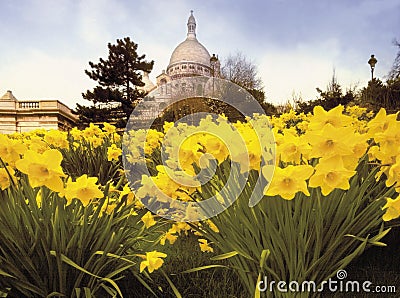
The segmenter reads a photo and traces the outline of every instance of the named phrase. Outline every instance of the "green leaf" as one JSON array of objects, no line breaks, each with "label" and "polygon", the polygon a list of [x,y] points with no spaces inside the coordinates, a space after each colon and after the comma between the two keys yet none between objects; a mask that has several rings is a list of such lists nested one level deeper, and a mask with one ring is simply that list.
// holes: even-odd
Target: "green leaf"
[{"label": "green leaf", "polygon": [[123,296],[121,292],[120,289],[116,283],[115,282],[115,281],[109,278],[102,278],[101,281],[105,281],[109,283],[110,283],[120,296],[120,297],[124,297]]},{"label": "green leaf", "polygon": [[50,293],[50,294],[45,297],[47,298],[54,297],[58,297],[62,296],[60,297],[65,297],[65,295],[61,293],[57,292],[54,292]]},{"label": "green leaf", "polygon": [[160,270],[161,272],[164,276],[168,282],[172,289],[174,293],[177,298],[182,298],[182,296],[176,287],[165,272],[161,269]]},{"label": "green leaf", "polygon": [[122,260],[126,262],[130,263],[134,265],[138,263],[136,262],[135,262],[126,258],[110,253],[106,253],[103,251],[96,251],[95,254],[102,255],[120,260]]},{"label": "green leaf", "polygon": [[64,255],[62,254],[58,254],[54,251],[50,251],[50,254],[57,257],[58,256],[60,256],[62,261],[78,270],[82,271],[82,272],[97,278],[100,279],[102,278],[88,271],[82,267],[77,264],[73,261]]},{"label": "green leaf", "polygon": [[[0,291],[0,297],[3,298],[7,297],[8,295],[8,293],[6,292]],[[10,291],[12,289],[8,288],[7,287],[7,291]]]},{"label": "green leaf", "polygon": [[230,252],[218,255],[210,258],[210,260],[222,260],[230,258],[239,254],[237,251],[233,251],[231,252]]},{"label": "green leaf", "polygon": [[[138,274],[134,271],[132,271],[133,274],[140,283],[156,297],[157,297],[157,295],[151,288],[145,280],[144,282],[144,279]],[[149,274],[148,273],[144,271],[145,274]]]},{"label": "green leaf", "polygon": [[0,275],[5,276],[3,277],[15,278],[15,277],[0,269]]},{"label": "green leaf", "polygon": [[230,268],[228,267],[223,265],[219,265],[215,264],[216,265],[210,265],[198,267],[187,270],[186,270],[180,273],[190,273],[199,271],[213,268]]},{"label": "green leaf", "polygon": [[264,249],[261,254],[260,263],[260,267],[262,271],[263,267],[264,269],[265,263],[270,254],[271,253],[269,249]]}]

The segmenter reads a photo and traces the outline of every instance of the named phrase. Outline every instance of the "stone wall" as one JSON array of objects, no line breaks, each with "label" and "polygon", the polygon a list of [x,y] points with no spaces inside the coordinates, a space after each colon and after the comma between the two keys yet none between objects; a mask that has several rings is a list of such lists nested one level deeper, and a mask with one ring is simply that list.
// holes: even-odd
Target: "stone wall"
[{"label": "stone wall", "polygon": [[0,103],[0,133],[28,132],[29,131],[42,128],[47,130],[52,129],[56,129],[67,130],[75,126],[77,118],[66,105],[56,100],[23,101],[19,101],[12,97],[10,92],[1,98]]}]

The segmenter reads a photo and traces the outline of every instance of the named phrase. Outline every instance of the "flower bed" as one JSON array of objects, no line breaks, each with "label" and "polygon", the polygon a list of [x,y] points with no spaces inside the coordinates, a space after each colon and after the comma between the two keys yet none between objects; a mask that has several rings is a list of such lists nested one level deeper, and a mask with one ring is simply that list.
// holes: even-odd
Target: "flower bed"
[{"label": "flower bed", "polygon": [[[383,109],[375,116],[360,108],[340,106],[328,112],[317,106],[310,115],[288,113],[275,117],[257,116],[245,122],[230,123],[223,117],[205,117],[197,125],[165,123],[163,131],[144,130],[127,131],[122,139],[113,126],[105,123],[102,128],[92,125],[84,130],[73,129],[69,132],[46,131],[0,136],[0,194],[3,205],[0,211],[0,241],[0,290],[11,295],[30,296],[64,295],[71,297],[98,295],[122,295],[118,285],[126,270],[133,272],[136,279],[151,289],[146,282],[154,270],[161,270],[166,254],[154,249],[154,244],[173,245],[180,233],[193,232],[199,236],[198,243],[202,251],[211,253],[216,246],[222,254],[213,258],[216,262],[224,258],[224,265],[235,269],[249,295],[262,296],[266,294],[257,285],[265,278],[276,281],[314,281],[319,284],[336,274],[371,245],[385,246],[381,240],[397,222],[400,215],[400,123],[395,115],[387,115]],[[271,295],[293,297],[274,288]],[[187,268],[187,273],[205,268]],[[169,283],[177,296],[179,292]]]}]

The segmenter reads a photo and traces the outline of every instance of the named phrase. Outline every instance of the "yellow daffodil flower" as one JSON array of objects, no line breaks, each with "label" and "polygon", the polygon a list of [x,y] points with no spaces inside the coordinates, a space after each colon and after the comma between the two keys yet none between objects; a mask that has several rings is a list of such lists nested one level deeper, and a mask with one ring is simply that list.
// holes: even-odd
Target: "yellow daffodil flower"
[{"label": "yellow daffodil flower", "polygon": [[306,159],[311,151],[311,146],[305,141],[303,136],[299,136],[288,133],[282,137],[281,143],[278,147],[278,154],[280,155],[280,159],[284,162],[289,162],[297,164],[301,163],[300,162],[302,157]]},{"label": "yellow daffodil flower", "polygon": [[217,233],[219,233],[219,229],[218,228],[211,220],[208,220],[206,221],[209,226],[211,229],[213,231]]},{"label": "yellow daffodil flower", "polygon": [[3,161],[4,162],[11,166],[14,166],[16,161],[20,159],[20,155],[24,153],[27,149],[25,145],[19,140],[10,139],[8,136],[0,134],[0,156]]},{"label": "yellow daffodil flower", "polygon": [[349,127],[335,127],[328,123],[319,131],[311,131],[306,133],[305,137],[308,142],[312,148],[310,153],[310,157],[327,157],[336,156],[349,155],[353,154],[354,141],[356,141],[351,137],[355,134],[353,128]]},{"label": "yellow daffodil flower", "polygon": [[374,118],[370,121],[369,121],[367,125],[368,129],[368,133],[371,137],[375,137],[377,133],[382,133],[386,131],[390,125],[392,125],[396,123],[397,113],[395,114],[387,115],[385,109],[381,108]]},{"label": "yellow daffodil flower", "polygon": [[56,149],[50,149],[41,154],[31,150],[26,151],[23,158],[15,162],[17,169],[24,173],[28,175],[29,183],[33,187],[45,186],[54,191],[59,192],[63,190],[63,182],[61,178],[65,176],[61,167],[61,162],[63,158],[61,153]]},{"label": "yellow daffodil flower", "polygon": [[75,182],[71,181],[68,181],[66,187],[64,191],[64,195],[68,202],[71,202],[74,197],[80,200],[84,206],[87,206],[91,200],[98,198],[104,198],[104,193],[98,188],[100,187],[96,184],[99,178],[95,177],[89,177],[85,174],[77,178]]},{"label": "yellow daffodil flower", "polygon": [[349,180],[357,171],[346,170],[341,159],[331,158],[329,159],[321,159],[319,163],[315,168],[315,174],[310,178],[309,183],[309,187],[321,187],[321,193],[325,196],[332,192],[335,188],[346,190],[350,188]]},{"label": "yellow daffodil flower", "polygon": [[160,242],[161,245],[165,245],[166,240],[168,240],[171,245],[174,244],[178,237],[178,236],[173,234],[173,233],[168,232],[166,233],[161,237]]},{"label": "yellow daffodil flower", "polygon": [[202,252],[213,252],[213,248],[210,246],[209,245],[208,241],[205,239],[198,239],[200,248]]},{"label": "yellow daffodil flower", "polygon": [[68,133],[57,130],[51,130],[47,132],[46,133],[44,137],[44,141],[48,143],[50,145],[52,145],[59,148],[68,148],[69,144],[67,138],[67,134]]},{"label": "yellow daffodil flower", "polygon": [[155,225],[157,223],[154,219],[154,217],[150,211],[148,211],[141,219],[141,220],[144,224],[146,228],[150,228],[150,227]]},{"label": "yellow daffodil flower", "polygon": [[151,273],[155,270],[159,269],[163,264],[165,260],[161,259],[167,257],[168,256],[164,253],[158,252],[154,250],[155,251],[150,252],[146,252],[146,256],[142,256],[145,260],[141,262],[140,267],[140,272],[143,272],[144,269],[147,268],[149,273]]},{"label": "yellow daffodil flower", "polygon": [[326,124],[330,124],[334,127],[339,128],[343,127],[350,126],[352,122],[352,118],[349,116],[343,114],[344,106],[340,105],[326,112],[323,107],[319,106],[314,107],[313,111],[313,115],[310,120],[308,127],[311,130],[317,131],[322,129]]},{"label": "yellow daffodil flower", "polygon": [[[276,167],[273,178],[271,184],[264,189],[264,194],[268,196],[272,196],[279,195],[283,198],[287,200],[293,199],[296,193],[300,191],[309,196],[310,194],[308,190],[306,180],[313,174],[314,170],[312,166],[306,165],[300,165],[296,166],[290,165],[285,168]],[[270,170],[268,166],[264,166],[262,170],[265,177],[269,177],[269,172]]]},{"label": "yellow daffodil flower", "polygon": [[383,216],[383,220],[385,221],[389,221],[396,218],[400,217],[400,197],[399,195],[396,199],[386,198],[387,202],[382,208],[384,211],[386,208],[386,212]]},{"label": "yellow daffodil flower", "polygon": [[16,182],[16,179],[14,175],[15,173],[14,169],[8,166],[5,168],[0,168],[0,186],[1,190],[5,190],[6,188],[10,187],[12,181]]},{"label": "yellow daffodil flower", "polygon": [[118,161],[119,157],[122,153],[122,149],[119,148],[115,145],[117,144],[112,144],[111,146],[107,148],[107,153],[108,161],[110,161],[114,160]]},{"label": "yellow daffodil flower", "polygon": [[386,181],[386,186],[389,187],[397,183],[395,188],[400,190],[400,156],[397,156],[396,161],[397,162],[390,166],[388,173],[388,177]]},{"label": "yellow daffodil flower", "polygon": [[124,185],[123,189],[120,193],[119,196],[119,200],[120,200],[125,196],[127,196],[127,202],[130,203],[134,201],[134,194],[130,188],[128,184],[127,184],[125,185]]},{"label": "yellow daffodil flower", "polygon": [[103,125],[103,131],[107,134],[114,134],[116,132],[116,128],[115,126],[110,124],[106,122],[104,122]]}]

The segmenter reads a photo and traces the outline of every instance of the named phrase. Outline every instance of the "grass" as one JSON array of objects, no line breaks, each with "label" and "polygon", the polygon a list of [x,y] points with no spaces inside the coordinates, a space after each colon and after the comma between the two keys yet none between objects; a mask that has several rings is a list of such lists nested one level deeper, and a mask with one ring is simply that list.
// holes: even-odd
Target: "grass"
[{"label": "grass", "polygon": [[[167,273],[182,295],[189,298],[199,297],[234,298],[247,298],[246,293],[235,272],[229,269],[217,268],[190,273],[180,274],[180,272],[197,267],[217,263],[217,261],[209,261],[211,257],[221,252],[205,253],[200,251],[196,236],[190,235],[179,237],[175,244],[156,247],[159,251],[166,252],[168,256],[162,268]],[[337,292],[333,293],[327,291],[323,292],[321,297],[394,297],[399,297],[400,293],[400,228],[392,230],[382,241],[389,245],[385,247],[371,247],[361,256],[352,263],[346,269],[348,275],[346,280],[363,282],[368,280],[374,285],[395,285],[398,292],[394,294],[386,293],[341,293]],[[127,276],[122,288],[125,297],[139,298],[155,297],[134,279]],[[155,271],[151,276],[154,282],[152,288],[156,289],[157,285],[163,290],[157,289],[158,297],[175,297],[168,283],[160,272]],[[227,264],[221,261],[218,264]]]},{"label": "grass", "polygon": [[[373,284],[369,288],[373,290],[373,286],[396,286],[396,293],[358,293],[357,297],[400,297],[400,228],[395,228],[381,241],[389,245],[386,247],[371,247],[362,255],[352,263],[346,269],[348,276],[345,280],[359,281],[361,283],[365,281],[369,281]],[[325,297],[350,297],[349,294],[343,293],[326,293]]]},{"label": "grass", "polygon": [[[186,236],[184,235],[178,238],[174,245],[167,244],[164,246],[155,247],[156,250],[164,252],[168,255],[162,268],[166,272],[184,298],[207,297],[246,298],[243,294],[244,290],[233,270],[222,268],[215,268],[189,273],[180,273],[186,270],[205,265],[216,264],[216,261],[210,261],[211,257],[219,254],[218,252],[210,253],[201,252],[197,241],[198,237],[191,235]],[[127,276],[123,284],[122,289],[125,297],[136,297],[145,298],[154,296],[150,293],[140,284]],[[157,290],[158,297],[176,297],[165,278],[160,272],[154,271],[151,275],[154,282],[152,288],[153,290],[159,287]],[[221,261],[217,264],[227,264]]]}]

